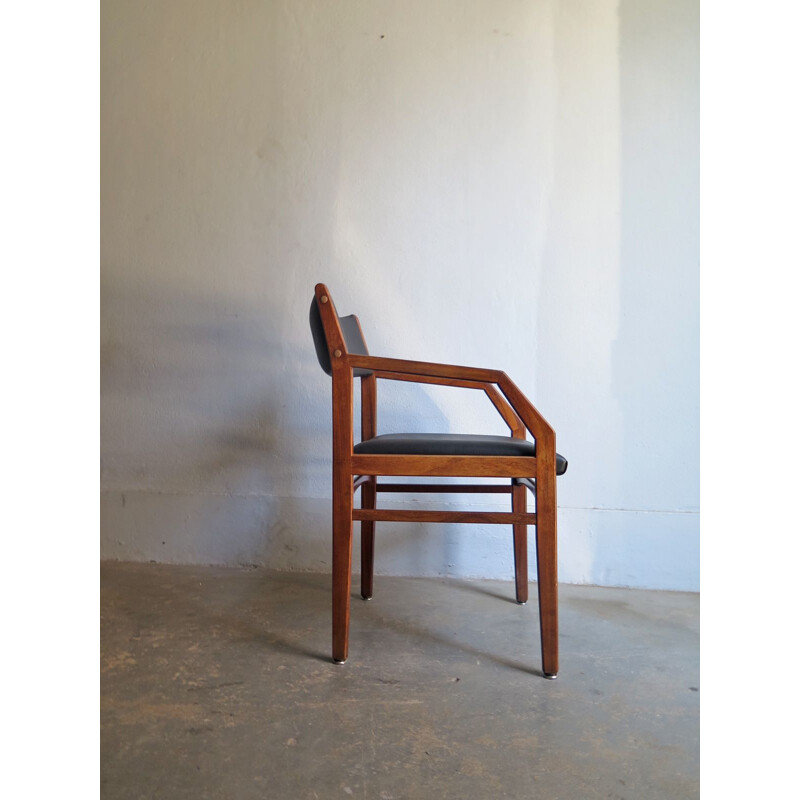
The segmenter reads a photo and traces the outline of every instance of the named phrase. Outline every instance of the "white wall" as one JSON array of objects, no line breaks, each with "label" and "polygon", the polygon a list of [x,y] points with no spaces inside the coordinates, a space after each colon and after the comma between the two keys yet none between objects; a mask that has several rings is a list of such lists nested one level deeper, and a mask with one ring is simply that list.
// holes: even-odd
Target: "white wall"
[{"label": "white wall", "polygon": [[[314,356],[306,315],[315,281],[326,281],[341,313],[358,313],[373,354],[496,367],[506,370],[550,420],[571,468],[559,482],[560,570],[564,581],[679,589],[698,589],[698,12],[696,0],[479,0],[217,2],[198,0],[146,4],[106,0],[103,5],[102,96],[102,556],[175,562],[261,563],[280,568],[329,569],[330,387]],[[409,526],[379,523],[376,571],[396,574],[512,577],[511,532],[504,526]],[[379,431],[506,432],[488,402],[473,392],[389,383],[380,385]]]}]

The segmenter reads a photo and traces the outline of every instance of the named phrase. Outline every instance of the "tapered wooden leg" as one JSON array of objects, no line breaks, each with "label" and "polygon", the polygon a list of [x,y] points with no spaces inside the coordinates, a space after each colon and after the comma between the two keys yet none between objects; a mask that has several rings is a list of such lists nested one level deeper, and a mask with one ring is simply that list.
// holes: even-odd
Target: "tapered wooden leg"
[{"label": "tapered wooden leg", "polygon": [[334,464],[333,477],[333,554],[332,577],[333,633],[333,660],[339,664],[347,660],[348,646],[352,553],[352,514],[353,506],[352,475],[343,466]]},{"label": "tapered wooden leg", "polygon": [[[524,604],[528,599],[528,562],[527,539],[527,524],[514,524],[513,529],[516,596],[517,603]],[[521,485],[515,485],[512,480],[512,512],[517,513],[526,513],[527,504],[526,499],[526,487]]]},{"label": "tapered wooden leg", "polygon": [[552,678],[556,677],[559,667],[558,644],[558,601],[557,568],[556,501],[555,475],[554,468],[551,474],[537,476],[536,538],[542,657],[542,666],[545,677]]},{"label": "tapered wooden leg", "polygon": [[[373,594],[374,535],[375,521],[361,521],[361,595],[364,600],[370,600]],[[376,478],[372,477],[370,481],[361,487],[361,507],[365,509],[374,509],[376,505]]]}]

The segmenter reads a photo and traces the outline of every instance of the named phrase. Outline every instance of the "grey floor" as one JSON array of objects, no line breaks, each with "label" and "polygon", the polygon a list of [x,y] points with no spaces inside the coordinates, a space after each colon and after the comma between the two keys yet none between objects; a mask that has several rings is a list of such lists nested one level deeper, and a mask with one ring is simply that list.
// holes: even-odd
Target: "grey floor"
[{"label": "grey floor", "polygon": [[361,602],[354,582],[349,661],[342,667],[329,662],[329,580],[328,576],[239,569],[110,563],[102,565],[101,782],[103,800],[154,798],[378,798],[520,798],[637,800],[698,797],[698,595],[568,586],[561,586],[561,671],[556,682],[541,678],[535,584],[528,606],[514,604],[512,583],[376,577],[374,600]]}]

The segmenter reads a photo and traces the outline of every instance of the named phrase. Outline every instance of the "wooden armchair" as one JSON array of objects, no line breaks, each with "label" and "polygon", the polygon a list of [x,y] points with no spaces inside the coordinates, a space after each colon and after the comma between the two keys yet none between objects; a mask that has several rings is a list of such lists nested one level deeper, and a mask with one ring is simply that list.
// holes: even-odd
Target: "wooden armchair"
[{"label": "wooden armchair", "polygon": [[[556,476],[566,472],[567,461],[555,451],[555,431],[503,371],[369,356],[357,316],[338,317],[331,295],[324,284],[317,284],[310,311],[310,322],[318,359],[324,371],[332,377],[333,445],[333,551],[332,574],[333,614],[333,661],[342,665],[348,656],[353,520],[361,522],[361,595],[366,601],[372,597],[375,523],[379,521],[448,522],[512,524],[513,530],[517,603],[524,604],[528,599],[527,526],[535,524],[543,674],[554,679],[558,671],[558,633],[556,535]],[[377,379],[408,381],[484,391],[510,429],[510,437],[444,434],[402,434],[376,435]],[[377,509],[376,499],[379,492],[510,493],[511,512],[477,512]],[[511,478],[508,484],[380,484],[377,476],[459,476]],[[354,377],[361,380],[361,443],[353,444],[353,401]],[[526,489],[534,493],[536,512],[528,513],[526,505]],[[354,493],[361,489],[361,509],[354,508]],[[526,431],[535,441],[526,440]]]}]

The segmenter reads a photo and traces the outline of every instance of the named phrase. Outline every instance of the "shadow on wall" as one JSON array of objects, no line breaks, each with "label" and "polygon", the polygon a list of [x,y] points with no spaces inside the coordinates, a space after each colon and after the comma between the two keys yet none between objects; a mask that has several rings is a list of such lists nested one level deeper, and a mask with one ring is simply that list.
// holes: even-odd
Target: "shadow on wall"
[{"label": "shadow on wall", "polygon": [[[529,189],[541,149],[532,114],[517,125],[520,98],[538,98],[535,82],[519,77],[534,52],[542,65],[547,55],[526,36],[500,36],[499,26],[521,25],[530,35],[547,10],[535,4],[519,15],[518,3],[495,4],[482,12],[445,2],[415,16],[400,4],[363,15],[363,27],[348,13],[295,14],[278,3],[214,6],[213,13],[182,14],[182,5],[116,3],[103,18],[102,149],[102,412],[105,557],[220,563],[263,562],[277,567],[320,568],[329,557],[330,386],[315,360],[306,316],[315,281],[327,281],[343,312],[369,313],[351,300],[372,299],[376,324],[413,340],[387,353],[366,325],[369,345],[387,356],[430,358],[429,341],[444,332],[459,312],[439,313],[455,274],[472,274],[476,297],[500,307],[498,273],[510,279],[526,260]],[[456,564],[468,551],[464,529],[382,526],[377,568],[421,574],[421,566]],[[425,388],[383,386],[379,430],[449,430],[453,407]],[[418,305],[393,303],[388,320],[382,306],[389,291],[400,299],[416,293]],[[365,35],[388,23],[402,35]],[[501,346],[520,334],[511,324]],[[428,319],[424,328],[408,334],[418,319]]]},{"label": "shadow on wall", "polygon": [[[279,568],[326,569],[330,561],[331,382],[318,365],[307,323],[307,307],[298,310],[291,334],[281,329],[282,312],[271,293],[250,300],[151,283],[114,280],[102,282],[102,487],[109,499],[104,507],[104,556],[173,562],[260,563]],[[438,537],[430,537],[427,525],[385,527],[380,540],[379,560],[412,573],[457,561],[458,534],[448,526],[437,526]],[[448,417],[421,386],[398,384],[399,396],[384,384],[379,426],[398,430],[450,430]],[[138,514],[140,518],[127,529],[124,517]],[[358,402],[355,409],[356,439],[360,438]]]}]

